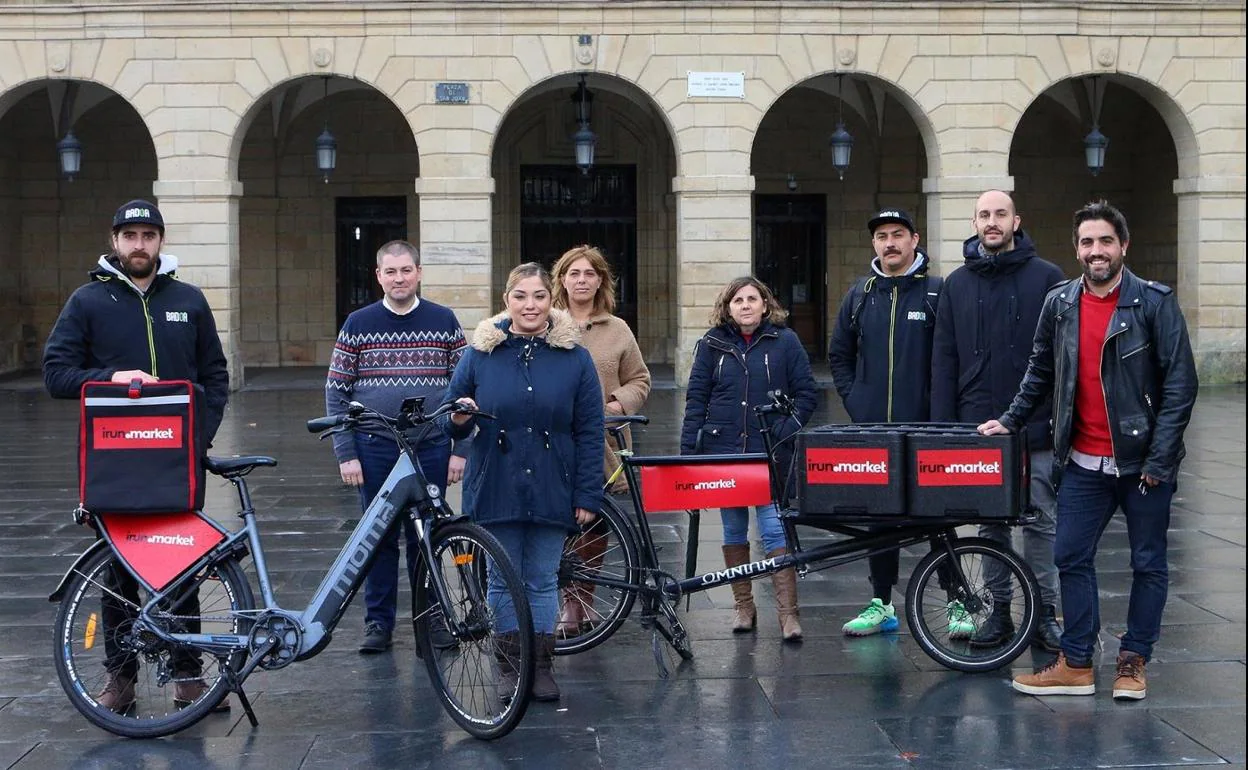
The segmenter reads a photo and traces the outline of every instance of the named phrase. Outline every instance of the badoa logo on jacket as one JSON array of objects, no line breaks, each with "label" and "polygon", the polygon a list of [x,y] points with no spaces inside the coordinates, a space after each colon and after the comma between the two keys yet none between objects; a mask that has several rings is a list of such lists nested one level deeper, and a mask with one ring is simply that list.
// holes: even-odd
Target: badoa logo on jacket
[{"label": "badoa logo on jacket", "polygon": [[856,485],[889,485],[888,448],[831,448],[823,449],[811,448],[806,451],[806,484],[825,485],[839,484]]},{"label": "badoa logo on jacket", "polygon": [[916,450],[918,487],[947,486],[999,486],[1003,485],[1002,460],[1002,451],[998,448],[950,450]]},{"label": "badoa logo on jacket", "polygon": [[175,449],[183,447],[182,420],[175,416],[151,416],[147,417],[97,417],[92,421],[94,448],[103,450],[124,449]]}]

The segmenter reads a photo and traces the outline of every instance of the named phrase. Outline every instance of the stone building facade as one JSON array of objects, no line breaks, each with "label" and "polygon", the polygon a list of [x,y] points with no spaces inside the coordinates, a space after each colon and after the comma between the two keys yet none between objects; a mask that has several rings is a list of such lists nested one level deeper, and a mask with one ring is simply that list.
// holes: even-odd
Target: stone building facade
[{"label": "stone building facade", "polygon": [[[1010,189],[1041,254],[1074,274],[1069,215],[1088,199],[1106,197],[1125,210],[1132,224],[1131,268],[1176,288],[1206,381],[1245,379],[1245,10],[1243,2],[976,2],[656,1],[306,2],[268,5],[226,0],[67,4],[18,0],[0,5],[0,248],[10,279],[0,284],[0,373],[33,369],[60,306],[105,247],[110,213],[124,199],[153,196],[166,215],[168,251],[179,256],[182,277],[206,289],[238,384],[246,367],[325,364],[342,314],[373,297],[370,256],[380,241],[401,235],[421,245],[426,296],[454,307],[468,327],[500,307],[503,277],[518,261],[551,260],[575,242],[602,243],[620,272],[623,306],[648,358],[684,373],[718,287],[737,275],[757,270],[793,309],[793,324],[819,361],[844,292],[871,256],[864,221],[880,206],[910,209],[940,272],[956,268],[979,191]],[[597,138],[594,167],[584,174],[573,166],[577,87],[582,75],[592,98],[589,124]],[[71,182],[59,172],[57,143],[70,129],[82,146],[82,170]],[[1082,141],[1095,123],[1110,140],[1103,172],[1090,174]],[[855,140],[843,180],[834,168],[828,137],[840,121]],[[336,167],[327,176],[318,169],[314,143],[327,128],[336,140]]]}]

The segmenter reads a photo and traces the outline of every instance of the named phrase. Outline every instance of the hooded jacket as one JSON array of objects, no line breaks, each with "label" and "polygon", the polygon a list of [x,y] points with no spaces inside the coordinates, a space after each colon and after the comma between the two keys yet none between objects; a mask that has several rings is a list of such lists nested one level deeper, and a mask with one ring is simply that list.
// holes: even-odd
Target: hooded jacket
[{"label": "hooded jacket", "polygon": [[919,248],[912,268],[903,276],[888,276],[882,272],[878,256],[872,260],[872,275],[855,283],[843,299],[829,346],[828,359],[835,386],[853,422],[924,422],[929,420],[932,334],[941,291],[941,278],[928,275],[929,257]]},{"label": "hooded jacket", "polygon": [[[752,336],[748,345],[736,325],[720,325],[709,330],[697,344],[689,380],[680,439],[680,454],[715,454],[762,453],[765,447],[752,408],[770,403],[768,391],[780,390],[793,399],[797,410],[794,418],[772,423],[773,436],[778,441],[789,437],[809,421],[817,405],[817,388],[806,352],[796,334],[790,329],[765,321]],[[780,466],[787,467],[782,456]]]},{"label": "hooded jacket", "polygon": [[526,523],[545,524],[576,530],[574,508],[597,512],[602,506],[603,466],[603,393],[589,352],[578,344],[577,326],[566,312],[552,309],[545,337],[531,338],[510,334],[511,321],[505,313],[483,321],[476,327],[469,348],[456,367],[443,403],[469,396],[495,420],[474,418],[459,427],[447,418],[442,427],[455,439],[467,438],[477,427],[468,456],[463,493],[463,509],[480,524]]},{"label": "hooded jacket", "polygon": [[162,380],[188,380],[204,387],[207,438],[210,442],[221,422],[229,391],[228,369],[211,310],[201,290],[176,278],[177,257],[161,253],[156,276],[144,294],[123,272],[115,255],[102,255],[88,282],[73,293],[62,310],[44,347],[43,370],[46,389],[55,398],[78,399],[84,382],[109,381],[115,372],[134,369],[143,370]]},{"label": "hooded jacket", "polygon": [[[946,279],[936,321],[932,362],[932,419],[936,421],[981,423],[998,416],[1009,406],[1026,371],[1041,308],[1048,289],[1065,279],[1061,269],[1037,255],[1032,240],[1020,229],[1014,233],[1014,249],[995,255],[981,255],[978,235],[964,241],[964,263]],[[1028,425],[1028,441],[1032,449],[1051,448],[1050,403],[1040,404]]]}]

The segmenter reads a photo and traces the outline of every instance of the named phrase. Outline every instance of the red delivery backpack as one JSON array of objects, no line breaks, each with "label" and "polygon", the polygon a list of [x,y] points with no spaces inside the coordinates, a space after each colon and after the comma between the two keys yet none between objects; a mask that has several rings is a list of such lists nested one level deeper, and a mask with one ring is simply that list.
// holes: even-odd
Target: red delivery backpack
[{"label": "red delivery backpack", "polygon": [[166,513],[196,510],[203,508],[205,475],[202,461],[208,445],[204,433],[204,395],[202,387],[182,379],[148,383],[135,380],[130,383],[88,382],[82,387],[79,452],[80,506],[92,513]]}]

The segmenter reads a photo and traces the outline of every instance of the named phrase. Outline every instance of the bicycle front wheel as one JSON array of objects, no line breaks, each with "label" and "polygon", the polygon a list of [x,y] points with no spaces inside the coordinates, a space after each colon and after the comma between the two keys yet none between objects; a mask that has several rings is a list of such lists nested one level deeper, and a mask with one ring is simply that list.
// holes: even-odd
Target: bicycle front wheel
[{"label": "bicycle front wheel", "polygon": [[[636,599],[640,568],[637,544],[625,515],[611,499],[605,499],[600,514],[594,521],[566,539],[559,572],[561,616],[556,634],[555,655],[571,655],[592,649],[613,635],[627,618]],[[608,580],[618,584],[609,586]]]},{"label": "bicycle front wheel", "polygon": [[[227,684],[221,673],[223,666],[241,667],[245,654],[242,650],[214,662],[197,649],[165,643],[153,634],[134,628],[140,609],[150,601],[153,595],[132,577],[111,550],[102,550],[85,562],[71,579],[56,618],[54,660],[60,683],[73,705],[94,725],[115,734],[132,738],[151,738],[171,734],[188,727],[219,707],[227,695]],[[151,621],[171,633],[246,634],[252,621],[238,613],[254,609],[254,597],[242,569],[231,556],[204,568],[196,577],[194,586],[167,598],[152,612]]]},{"label": "bicycle front wheel", "polygon": [[[520,722],[527,708],[534,672],[534,638],[530,608],[522,579],[498,540],[482,527],[468,522],[458,522],[437,527],[431,537],[432,565],[423,560],[418,568],[413,617],[417,646],[442,705],[457,725],[475,737],[489,740],[505,736]],[[441,598],[433,577],[436,572],[447,591]]]},{"label": "bicycle front wheel", "polygon": [[[956,538],[951,543],[952,555],[942,546],[921,560],[910,579],[906,596],[906,617],[916,643],[931,657],[947,667],[964,672],[979,672],[997,669],[1013,661],[1028,647],[1038,621],[1039,591],[1037,582],[1029,566],[1014,552],[990,540],[979,538]],[[994,614],[1010,632],[1002,636],[986,640],[979,631]]]}]

